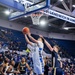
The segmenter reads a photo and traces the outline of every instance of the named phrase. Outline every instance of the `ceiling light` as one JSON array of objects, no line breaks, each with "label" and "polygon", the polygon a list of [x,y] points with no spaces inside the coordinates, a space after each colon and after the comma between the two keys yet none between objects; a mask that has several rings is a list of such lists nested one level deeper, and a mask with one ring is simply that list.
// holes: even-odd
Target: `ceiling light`
[{"label": "ceiling light", "polygon": [[25,15],[24,17],[26,18],[28,16]]},{"label": "ceiling light", "polygon": [[11,14],[10,13],[10,12],[11,11],[7,10],[3,12],[7,15]]},{"label": "ceiling light", "polygon": [[75,9],[75,5],[71,5],[74,7]]},{"label": "ceiling light", "polygon": [[58,1],[62,1],[64,0],[60,0]]},{"label": "ceiling light", "polygon": [[48,24],[48,17],[46,16],[41,16],[39,20],[39,24],[42,26],[44,26]]},{"label": "ceiling light", "polygon": [[44,26],[48,23],[44,20],[41,20],[40,23],[41,26]]},{"label": "ceiling light", "polygon": [[69,30],[69,28],[67,27],[65,27],[62,29]]}]

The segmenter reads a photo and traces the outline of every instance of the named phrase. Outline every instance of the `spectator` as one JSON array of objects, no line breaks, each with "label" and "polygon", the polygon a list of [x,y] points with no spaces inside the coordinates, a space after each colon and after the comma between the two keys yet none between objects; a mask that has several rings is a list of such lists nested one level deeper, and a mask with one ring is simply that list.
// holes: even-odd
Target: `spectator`
[{"label": "spectator", "polygon": [[7,70],[6,71],[7,74],[5,75],[9,74],[10,75],[19,74],[20,73],[19,70],[17,72],[14,68],[15,64],[15,61],[11,60],[10,65],[9,65]]},{"label": "spectator", "polygon": [[28,68],[31,72],[31,69],[27,63],[25,58],[22,57],[22,59],[18,66],[18,70],[20,71],[20,74],[25,75],[26,73],[26,68]]}]

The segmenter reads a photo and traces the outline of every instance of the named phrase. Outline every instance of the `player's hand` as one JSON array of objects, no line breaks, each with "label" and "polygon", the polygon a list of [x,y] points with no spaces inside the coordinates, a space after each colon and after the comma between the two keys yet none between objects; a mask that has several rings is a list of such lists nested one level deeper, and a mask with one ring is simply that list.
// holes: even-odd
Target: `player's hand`
[{"label": "player's hand", "polygon": [[40,34],[39,37],[43,38],[42,34],[41,36]]},{"label": "player's hand", "polygon": [[23,33],[22,31],[23,35],[25,35],[24,31]]},{"label": "player's hand", "polygon": [[29,32],[26,34],[29,36],[31,36],[31,33]]},{"label": "player's hand", "polygon": [[28,36],[26,34],[23,35]]},{"label": "player's hand", "polygon": [[32,72],[31,70],[30,75],[33,75],[33,71]]},{"label": "player's hand", "polygon": [[21,71],[16,71],[13,73],[19,74],[20,72]]}]

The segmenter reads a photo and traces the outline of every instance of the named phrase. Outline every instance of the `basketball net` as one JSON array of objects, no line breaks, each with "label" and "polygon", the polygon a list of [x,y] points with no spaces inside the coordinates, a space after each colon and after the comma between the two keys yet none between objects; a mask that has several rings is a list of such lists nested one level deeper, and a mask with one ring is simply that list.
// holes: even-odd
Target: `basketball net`
[{"label": "basketball net", "polygon": [[39,25],[39,21],[40,17],[44,14],[38,13],[33,13],[32,15],[31,13],[31,18],[34,25]]}]

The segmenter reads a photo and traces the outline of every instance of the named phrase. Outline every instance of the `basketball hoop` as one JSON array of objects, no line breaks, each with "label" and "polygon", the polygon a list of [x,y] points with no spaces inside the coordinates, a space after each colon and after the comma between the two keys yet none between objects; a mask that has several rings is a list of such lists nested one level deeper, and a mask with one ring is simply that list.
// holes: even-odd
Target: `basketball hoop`
[{"label": "basketball hoop", "polygon": [[39,25],[39,21],[40,17],[44,14],[40,13],[34,13],[32,14],[31,15],[32,21],[34,25]]}]

